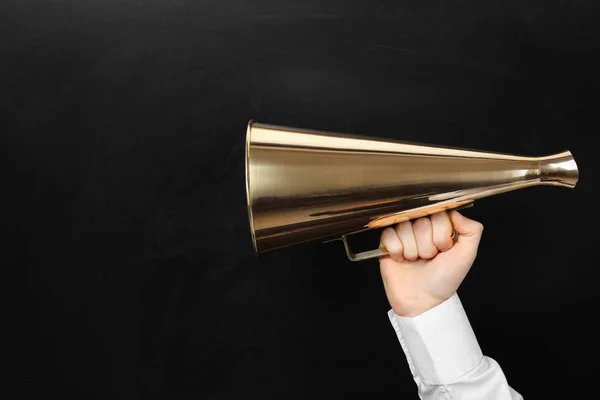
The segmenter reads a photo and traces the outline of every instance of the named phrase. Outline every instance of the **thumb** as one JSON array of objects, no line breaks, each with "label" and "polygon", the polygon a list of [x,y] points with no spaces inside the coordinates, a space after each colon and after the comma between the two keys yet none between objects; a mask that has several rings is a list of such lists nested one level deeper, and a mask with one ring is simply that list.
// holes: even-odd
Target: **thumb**
[{"label": "thumb", "polygon": [[468,218],[464,216],[457,211],[453,211],[451,214],[451,220],[455,230],[459,236],[457,242],[454,247],[457,247],[457,250],[465,256],[468,256],[474,260],[483,230],[483,225],[479,222]]}]

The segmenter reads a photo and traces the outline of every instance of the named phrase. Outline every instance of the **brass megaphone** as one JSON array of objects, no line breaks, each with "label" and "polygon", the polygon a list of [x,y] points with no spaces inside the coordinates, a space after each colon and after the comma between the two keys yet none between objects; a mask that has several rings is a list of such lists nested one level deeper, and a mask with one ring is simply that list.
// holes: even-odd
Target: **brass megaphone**
[{"label": "brass megaphone", "polygon": [[338,133],[299,129],[255,123],[251,120],[248,125],[245,151],[247,204],[252,238],[257,254],[303,242],[336,238],[343,240],[348,258],[355,262],[388,254],[384,248],[354,254],[350,249],[346,236],[374,228],[379,228],[446,210],[468,207],[477,199],[531,186],[546,185],[574,188],[578,179],[577,165],[569,151],[543,157],[530,157],[387,140]]}]

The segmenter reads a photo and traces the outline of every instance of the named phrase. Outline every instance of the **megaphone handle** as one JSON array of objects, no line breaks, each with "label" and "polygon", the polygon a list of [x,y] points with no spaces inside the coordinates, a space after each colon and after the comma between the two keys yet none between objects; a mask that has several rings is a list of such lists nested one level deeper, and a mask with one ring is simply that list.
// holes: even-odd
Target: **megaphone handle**
[{"label": "megaphone handle", "polygon": [[368,229],[358,231],[342,235],[340,239],[341,239],[344,244],[344,247],[349,260],[354,261],[361,261],[369,259],[376,258],[387,255],[390,253],[384,248],[380,248],[363,252],[355,253],[351,250],[349,244],[347,240],[347,235],[354,234],[368,230]]},{"label": "megaphone handle", "polygon": [[[356,253],[352,252],[349,245],[346,237],[351,234],[363,232],[370,229],[369,228],[357,231],[342,235],[341,240],[343,241],[346,253],[348,257],[351,261],[361,261],[369,259],[376,258],[387,255],[389,255],[389,251],[384,248],[380,248],[372,250]],[[458,210],[466,208],[472,207],[473,203],[471,203],[459,206],[450,210]],[[458,239],[458,235],[459,236],[453,227],[452,238],[455,244]]]},{"label": "megaphone handle", "polygon": [[[341,238],[342,242],[343,241],[347,256],[352,261],[361,261],[369,259],[376,258],[387,255],[389,255],[389,251],[384,248],[380,248],[372,250],[362,252],[358,253],[353,253],[349,246],[345,234]],[[453,229],[452,236],[454,243],[458,240],[458,236],[457,232]]]}]

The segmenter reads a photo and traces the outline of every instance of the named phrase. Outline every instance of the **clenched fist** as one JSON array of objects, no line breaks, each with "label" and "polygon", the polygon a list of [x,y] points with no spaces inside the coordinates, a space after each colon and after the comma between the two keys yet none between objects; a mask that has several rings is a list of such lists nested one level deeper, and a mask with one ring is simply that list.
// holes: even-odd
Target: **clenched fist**
[{"label": "clenched fist", "polygon": [[444,302],[454,294],[470,269],[475,259],[483,229],[483,225],[462,215],[458,211],[444,212],[435,213],[429,217],[400,223],[395,228],[389,227],[382,232],[380,246],[384,246],[391,255],[380,257],[380,269],[388,301],[397,315],[407,317],[414,317]]}]

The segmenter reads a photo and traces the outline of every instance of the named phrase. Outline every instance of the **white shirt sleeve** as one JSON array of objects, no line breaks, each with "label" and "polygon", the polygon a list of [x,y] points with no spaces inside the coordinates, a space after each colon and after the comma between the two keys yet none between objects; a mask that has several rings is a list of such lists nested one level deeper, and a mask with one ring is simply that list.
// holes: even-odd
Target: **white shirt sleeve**
[{"label": "white shirt sleeve", "polygon": [[519,400],[524,398],[509,386],[500,366],[496,361],[483,355],[458,295],[455,293],[450,299],[416,317],[400,317],[390,310],[388,315],[404,352],[417,387],[420,399],[425,400],[441,399],[446,400]]}]

